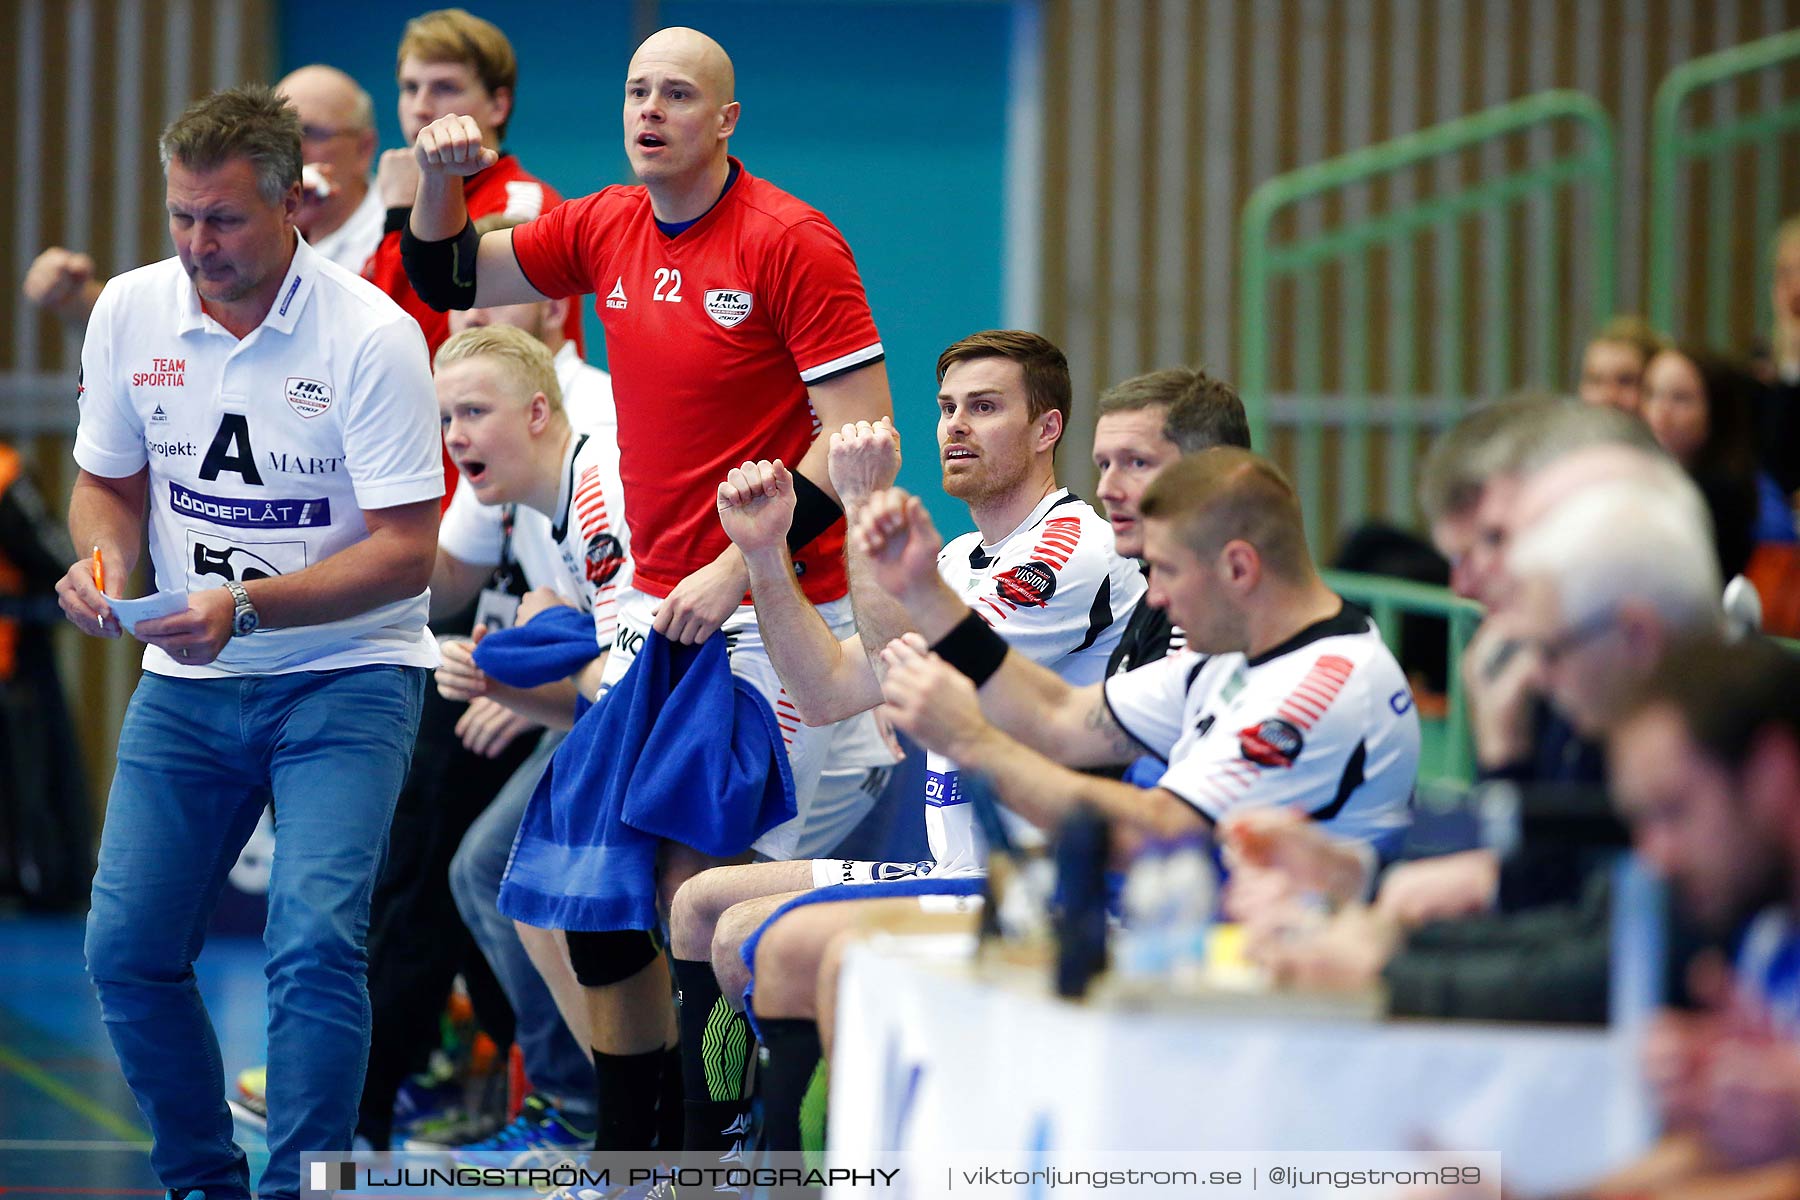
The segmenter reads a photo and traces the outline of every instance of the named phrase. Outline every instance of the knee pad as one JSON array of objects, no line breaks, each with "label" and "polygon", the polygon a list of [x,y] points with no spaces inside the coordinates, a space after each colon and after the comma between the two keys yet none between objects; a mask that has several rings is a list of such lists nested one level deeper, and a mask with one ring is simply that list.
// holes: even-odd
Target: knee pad
[{"label": "knee pad", "polygon": [[572,968],[579,983],[585,987],[602,987],[629,979],[656,960],[662,949],[660,940],[654,932],[643,930],[617,930],[600,932],[568,931],[566,937]]}]

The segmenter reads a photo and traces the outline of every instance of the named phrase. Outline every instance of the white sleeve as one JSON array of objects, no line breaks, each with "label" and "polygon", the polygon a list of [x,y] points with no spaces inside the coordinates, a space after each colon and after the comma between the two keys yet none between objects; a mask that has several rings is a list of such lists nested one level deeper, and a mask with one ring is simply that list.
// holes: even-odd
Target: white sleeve
[{"label": "white sleeve", "polygon": [[1190,677],[1205,661],[1203,656],[1192,652],[1181,652],[1111,677],[1104,682],[1104,698],[1115,721],[1129,734],[1165,760],[1181,736],[1183,714]]},{"label": "white sleeve", "polygon": [[[1331,820],[1360,782],[1369,729],[1364,680],[1351,678],[1358,669],[1339,656],[1325,656],[1302,679],[1288,678],[1289,686],[1253,698],[1247,694],[1171,763],[1159,783],[1214,820],[1235,808],[1288,806],[1321,820]],[[1322,682],[1322,673],[1340,671],[1343,678]],[[1330,698],[1315,702],[1327,690]]]},{"label": "white sleeve", "polygon": [[465,563],[476,565],[500,565],[505,543],[503,505],[481,505],[466,480],[459,479],[452,500],[441,521],[438,538],[438,549]]},{"label": "white sleeve", "polygon": [[1028,560],[1000,571],[979,592],[969,598],[971,608],[1008,642],[1008,646],[1046,667],[1089,643],[1113,621],[1111,597],[1101,613],[1095,610],[1103,587],[1110,593],[1110,571],[1114,558],[1109,541],[1104,547],[1095,528],[1084,528],[1080,517],[1052,518],[1045,522]]},{"label": "white sleeve", "polygon": [[126,478],[143,469],[148,461],[142,425],[113,366],[113,310],[118,288],[104,288],[88,324],[81,355],[77,400],[80,414],[74,449],[76,463],[90,474],[106,478]]},{"label": "white sleeve", "polygon": [[442,440],[435,394],[422,333],[414,320],[389,320],[373,329],[360,348],[344,418],[345,457],[361,510],[369,511],[438,498],[443,494]]}]

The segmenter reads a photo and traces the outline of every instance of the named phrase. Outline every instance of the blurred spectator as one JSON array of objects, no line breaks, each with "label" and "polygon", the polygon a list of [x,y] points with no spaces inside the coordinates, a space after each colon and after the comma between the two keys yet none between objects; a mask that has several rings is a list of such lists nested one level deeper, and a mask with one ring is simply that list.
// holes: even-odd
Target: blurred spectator
[{"label": "blurred spectator", "polygon": [[[1578,732],[1593,737],[1616,717],[1674,638],[1717,631],[1720,623],[1718,580],[1705,524],[1693,496],[1645,478],[1624,478],[1583,487],[1517,536],[1504,569],[1515,581],[1507,607],[1491,620],[1498,640]],[[1278,978],[1304,986],[1356,988],[1384,981],[1395,1014],[1514,1019],[1599,1021],[1605,1017],[1608,893],[1604,870],[1579,874],[1580,895],[1572,907],[1430,924],[1412,932],[1392,905],[1349,906],[1328,922],[1264,912],[1253,916],[1252,951]],[[1461,894],[1482,861],[1465,855],[1450,895]],[[1247,845],[1252,866],[1276,865],[1269,850],[1252,837]],[[1314,863],[1330,861],[1316,832],[1306,832]],[[1242,854],[1246,841],[1228,827],[1228,842]]]},{"label": "blurred spectator", "polygon": [[[1715,962],[1695,971],[1703,1011],[1662,1016],[1644,1041],[1645,1066],[1665,1138],[1646,1158],[1589,1190],[1589,1195],[1794,1195],[1800,1154],[1800,970],[1800,939],[1794,917],[1800,909],[1800,660],[1759,639],[1732,645],[1703,640],[1674,647],[1641,687],[1609,739],[1618,806],[1632,828],[1635,846],[1651,868],[1668,879],[1688,914],[1722,935],[1744,930],[1732,969]],[[1786,1188],[1754,1193],[1732,1192],[1727,1186],[1768,1178],[1786,1179]]]},{"label": "blurred spectator", "polygon": [[370,95],[342,70],[321,64],[310,64],[288,74],[276,86],[300,115],[305,163],[301,207],[295,219],[297,228],[317,252],[352,273],[359,272],[382,238],[386,213],[370,182],[377,139]]},{"label": "blurred spectator", "polygon": [[[347,74],[333,67],[316,64],[297,69],[274,86],[299,113],[304,159],[302,205],[294,223],[316,252],[355,273],[381,241],[385,213],[370,186],[369,172],[376,144],[371,98]],[[83,330],[105,282],[90,254],[50,245],[36,256],[22,282],[22,292],[32,304],[58,318],[78,334]]]},{"label": "blurred spectator", "polygon": [[55,599],[55,585],[74,554],[67,535],[23,472],[22,458],[12,446],[0,441],[0,893],[16,896],[35,909],[84,907],[93,866],[87,789],[48,631],[61,623]]},{"label": "blurred spectator", "polygon": [[1611,319],[1594,335],[1583,351],[1577,397],[1584,403],[1609,407],[1637,416],[1641,409],[1643,376],[1650,359],[1665,346],[1663,341],[1641,317],[1621,315]]},{"label": "blurred spectator", "polygon": [[1800,492],[1800,216],[1794,216],[1779,226],[1773,242],[1771,284],[1772,328],[1761,375],[1766,386],[1758,401],[1757,442],[1763,465],[1787,496]]},{"label": "blurred spectator", "polygon": [[1795,541],[1794,517],[1780,488],[1758,467],[1754,442],[1755,381],[1747,371],[1719,356],[1685,347],[1658,352],[1646,370],[1643,416],[1660,445],[1686,469],[1704,494],[1712,516],[1721,570],[1725,579],[1743,573],[1756,543]]}]

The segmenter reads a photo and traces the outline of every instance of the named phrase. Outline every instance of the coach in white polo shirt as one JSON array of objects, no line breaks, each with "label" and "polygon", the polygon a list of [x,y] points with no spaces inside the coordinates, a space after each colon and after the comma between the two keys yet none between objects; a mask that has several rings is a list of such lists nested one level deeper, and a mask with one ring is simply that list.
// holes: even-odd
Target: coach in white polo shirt
[{"label": "coach in white polo shirt", "polygon": [[112,279],[96,306],[84,344],[71,534],[103,561],[104,597],[85,555],[58,584],[64,612],[85,633],[117,637],[120,625],[107,599],[121,596],[138,557],[146,515],[157,589],[186,594],[186,610],[137,625],[146,667],[122,727],[88,925],[87,954],[109,1035],[154,1138],[150,1161],[173,1196],[249,1197],[247,1160],[233,1143],[216,1043],[191,970],[224,876],[271,795],[280,833],[269,893],[269,1164],[258,1186],[262,1197],[298,1196],[300,1151],[348,1150],[370,1035],[363,951],[370,892],[415,734],[426,671],[437,659],[425,621],[442,483],[433,388],[419,327],[376,288],[314,253],[293,228],[301,193],[301,133],[295,112],[266,87],[242,87],[195,102],[162,135],[173,258]]}]

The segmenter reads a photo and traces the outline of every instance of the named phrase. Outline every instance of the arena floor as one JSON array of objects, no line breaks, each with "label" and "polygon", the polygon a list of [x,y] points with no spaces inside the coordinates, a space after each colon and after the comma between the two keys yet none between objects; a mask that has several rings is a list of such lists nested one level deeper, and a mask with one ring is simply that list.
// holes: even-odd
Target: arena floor
[{"label": "arena floor", "polygon": [[[0,989],[0,1196],[7,1200],[48,1200],[55,1197],[161,1196],[162,1192],[147,1160],[148,1138],[101,1024],[98,1002],[83,970],[81,917],[13,917],[0,919],[0,970],[6,981]],[[265,1010],[262,945],[253,937],[213,935],[197,967],[202,993],[218,1032],[228,1076],[263,1061]],[[250,1156],[253,1178],[259,1176],[267,1153],[260,1134],[239,1128],[238,1140]]]}]

